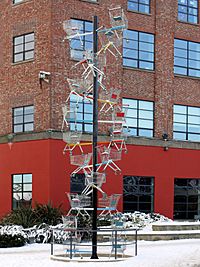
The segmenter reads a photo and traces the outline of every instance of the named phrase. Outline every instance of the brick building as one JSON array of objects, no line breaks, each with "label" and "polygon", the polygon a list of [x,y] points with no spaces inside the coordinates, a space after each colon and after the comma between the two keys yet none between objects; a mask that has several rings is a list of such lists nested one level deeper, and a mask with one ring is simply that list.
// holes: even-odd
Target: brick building
[{"label": "brick building", "polygon": [[[116,0],[111,2],[104,0],[0,0],[0,107],[0,216],[17,206],[20,201],[46,203],[51,200],[55,206],[63,202],[64,209],[68,207],[64,191],[77,190],[80,186],[76,180],[70,182],[70,173],[73,169],[67,156],[62,153],[64,145],[61,134],[62,114],[61,106],[69,92],[65,79],[73,74],[71,69],[82,52],[82,47],[70,45],[63,41],[65,34],[62,25],[64,20],[75,19],[82,23],[84,31],[92,27],[92,15],[98,15],[100,25],[108,25],[109,19],[107,10],[112,5],[121,5],[128,19],[128,30],[124,33],[123,58],[109,65],[109,85],[121,88],[123,101],[131,106],[127,116],[131,134],[127,142],[129,152],[124,155],[120,164],[123,173],[117,176],[108,171],[107,182],[104,187],[108,193],[121,193],[123,197],[119,204],[119,209],[126,211],[138,210],[148,212],[158,212],[174,219],[191,219],[200,214],[200,87],[200,41],[199,10],[200,0]],[[47,82],[38,80],[40,71],[50,72]],[[85,130],[84,138],[88,140],[92,130],[83,123],[80,127]],[[84,45],[91,45],[91,40],[84,40]]]}]

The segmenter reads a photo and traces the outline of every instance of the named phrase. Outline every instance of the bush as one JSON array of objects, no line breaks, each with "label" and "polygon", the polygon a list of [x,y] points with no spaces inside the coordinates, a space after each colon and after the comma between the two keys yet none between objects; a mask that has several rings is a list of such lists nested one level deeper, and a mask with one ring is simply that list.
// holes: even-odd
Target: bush
[{"label": "bush", "polygon": [[24,246],[26,242],[25,238],[21,235],[20,234],[14,235],[2,234],[4,235],[0,235],[0,248],[15,247],[17,247]]},{"label": "bush", "polygon": [[39,225],[43,223],[50,225],[56,225],[62,222],[62,218],[61,205],[57,206],[59,207],[54,207],[50,204],[52,203],[49,203],[44,205],[40,204],[36,204],[36,205],[33,211],[36,222],[35,224]]},{"label": "bush", "polygon": [[0,222],[0,224],[5,225],[20,225],[24,227],[24,228],[28,228],[33,226],[36,225],[40,225],[44,223],[47,224],[51,225],[55,225],[61,222],[62,222],[61,216],[62,214],[61,209],[61,205],[58,207],[53,207],[50,203],[48,204],[36,204],[36,205],[34,209],[29,207],[20,207],[14,210],[3,218]]},{"label": "bush", "polygon": [[24,228],[28,228],[31,227],[36,224],[36,219],[33,212],[33,209],[29,207],[23,207],[23,206],[14,210],[3,218],[0,223],[3,225],[20,225],[24,227]]}]

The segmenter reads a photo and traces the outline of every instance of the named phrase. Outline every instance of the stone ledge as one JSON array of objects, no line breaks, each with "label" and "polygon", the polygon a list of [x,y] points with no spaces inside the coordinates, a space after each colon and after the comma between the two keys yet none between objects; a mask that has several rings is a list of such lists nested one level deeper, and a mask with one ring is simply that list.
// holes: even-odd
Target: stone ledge
[{"label": "stone ledge", "polygon": [[[196,150],[200,150],[200,142],[180,141],[174,140],[164,141],[161,139],[155,138],[133,137],[128,137],[125,144],[130,145],[148,146],[155,147],[162,147],[163,149],[167,147],[169,151],[171,148],[190,149]],[[3,143],[8,143],[9,140],[12,135],[12,142],[16,142],[31,141],[36,140],[51,139],[55,139],[62,140],[62,135],[61,131],[59,131],[52,129],[47,129],[49,130],[38,132],[29,132],[25,133],[9,134],[1,136],[0,137],[0,144]],[[87,141],[91,141],[92,139],[92,134],[83,134],[82,136],[82,140]],[[107,135],[102,135],[98,137],[99,142],[100,141],[109,141],[110,137]]]}]

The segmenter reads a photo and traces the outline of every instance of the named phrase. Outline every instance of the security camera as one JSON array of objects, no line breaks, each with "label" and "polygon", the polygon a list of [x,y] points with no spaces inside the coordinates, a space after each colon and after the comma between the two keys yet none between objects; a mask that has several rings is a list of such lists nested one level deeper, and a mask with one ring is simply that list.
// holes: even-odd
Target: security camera
[{"label": "security camera", "polygon": [[39,74],[39,79],[43,79],[44,80],[49,79],[50,73],[51,72],[40,71]]},{"label": "security camera", "polygon": [[168,141],[168,134],[167,133],[163,133],[162,138],[164,141]]},{"label": "security camera", "polygon": [[42,86],[42,81],[49,83],[50,81],[50,74],[52,73],[44,71],[40,71],[39,74],[39,78],[40,86]]}]

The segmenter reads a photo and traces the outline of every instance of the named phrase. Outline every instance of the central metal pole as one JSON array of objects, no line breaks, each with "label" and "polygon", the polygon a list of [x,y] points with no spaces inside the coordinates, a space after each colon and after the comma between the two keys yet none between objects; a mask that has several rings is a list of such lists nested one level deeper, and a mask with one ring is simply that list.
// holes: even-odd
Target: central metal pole
[{"label": "central metal pole", "polygon": [[[93,178],[96,185],[97,178],[97,175],[96,175],[98,159],[97,156],[97,151],[98,131],[98,74],[95,68],[94,69],[94,74],[95,72],[93,83],[93,140],[92,144],[93,162]],[[97,252],[97,191],[96,187],[93,187],[92,199],[93,201],[93,206],[92,227],[92,252],[91,259],[98,259]],[[94,59],[93,57],[94,62],[93,62],[95,67],[97,67],[97,61],[98,41],[98,35],[97,31],[98,25],[98,17],[94,15],[93,28],[93,53]]]}]

